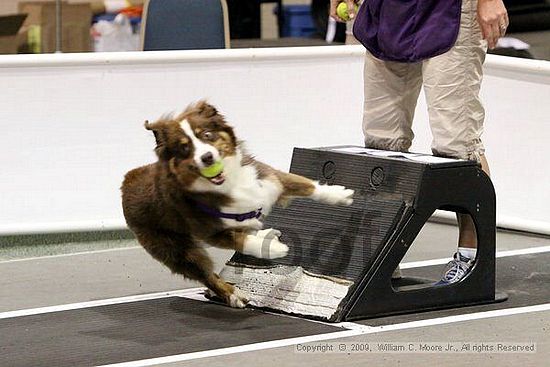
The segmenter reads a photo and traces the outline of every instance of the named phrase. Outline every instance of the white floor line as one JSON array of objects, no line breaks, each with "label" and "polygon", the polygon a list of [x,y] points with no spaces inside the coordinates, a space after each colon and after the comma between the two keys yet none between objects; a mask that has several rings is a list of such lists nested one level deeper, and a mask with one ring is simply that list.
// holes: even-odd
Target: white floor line
[{"label": "white floor line", "polygon": [[541,246],[539,247],[534,247],[522,249],[510,250],[497,252],[496,258],[504,257],[521,255],[534,254],[546,252],[550,252],[550,246]]},{"label": "white floor line", "polygon": [[71,253],[52,255],[40,256],[24,258],[12,259],[4,260],[0,260],[0,264],[9,263],[29,261],[38,260],[59,258],[75,256],[84,255],[96,254],[103,253],[118,251],[139,249],[142,246],[131,246],[129,247],[122,247],[99,250],[82,251]]},{"label": "white floor line", "polygon": [[[131,246],[129,247],[113,248],[109,249],[99,250],[84,251],[72,253],[24,258],[16,259],[0,260],[0,264],[18,262],[30,261],[46,259],[51,259],[67,257],[112,252],[119,251],[140,249],[142,246]],[[512,256],[550,252],[550,246],[539,246],[513,250],[501,251],[496,253],[496,258]],[[402,263],[400,266],[403,269],[426,266],[445,264],[450,260],[450,257],[447,258],[433,259]]]},{"label": "white floor line", "polygon": [[105,365],[98,367],[144,367],[164,364],[239,353],[263,350],[294,345],[356,336],[369,334],[439,325],[497,317],[507,316],[545,311],[550,311],[550,303],[538,305],[498,310],[473,313],[469,314],[452,316],[388,325],[373,327],[361,325],[363,327],[356,329],[316,335],[278,340],[232,347],[155,358]]},{"label": "white floor line", "polygon": [[363,333],[368,334],[382,332],[386,331],[401,330],[454,323],[458,322],[469,321],[499,317],[510,316],[538,312],[550,311],[550,303],[542,304],[512,308],[502,309],[465,314],[428,319],[401,323],[384,325],[374,327],[370,327]]},{"label": "white floor line", "polygon": [[[533,247],[521,249],[513,250],[501,251],[497,251],[496,258],[501,258],[505,257],[522,255],[542,253],[546,252],[550,252],[550,246],[541,246],[537,247]],[[446,258],[417,261],[401,263],[399,268],[404,269],[437,265],[445,264],[452,259],[450,257]]]},{"label": "white floor line", "polygon": [[[114,304],[131,302],[177,296],[204,301],[205,299],[200,293],[205,289],[202,287],[197,287],[180,290],[122,297],[68,304],[4,312],[0,313],[0,319],[61,311]],[[537,247],[506,251],[498,252],[496,258],[540,253],[550,251],[550,246]],[[403,269],[426,266],[446,263],[449,259],[445,258],[443,259],[437,259],[422,261],[404,263],[399,266]],[[349,329],[357,327],[354,323],[347,323],[346,327],[344,323],[339,324],[329,324],[335,325]],[[117,249],[98,250],[101,252],[115,251]],[[120,250],[132,249],[130,248],[120,248]],[[64,255],[53,255],[57,257]],[[134,247],[139,249],[139,246]]]},{"label": "white floor line", "polygon": [[363,333],[361,330],[344,330],[330,333],[308,336],[284,339],[238,346],[183,354],[155,358],[143,360],[126,362],[99,366],[96,367],[137,367],[154,366],[169,363],[192,360],[210,357],[220,356],[238,353],[256,351],[275,348],[308,343],[339,338],[357,336]]},{"label": "white floor line", "polygon": [[170,291],[146,294],[121,297],[99,300],[51,306],[3,312],[0,313],[0,319],[12,318],[16,317],[41,314],[61,311],[65,311],[85,308],[133,302],[171,297],[182,297],[188,294],[195,294],[204,290],[203,286],[174,291]]}]

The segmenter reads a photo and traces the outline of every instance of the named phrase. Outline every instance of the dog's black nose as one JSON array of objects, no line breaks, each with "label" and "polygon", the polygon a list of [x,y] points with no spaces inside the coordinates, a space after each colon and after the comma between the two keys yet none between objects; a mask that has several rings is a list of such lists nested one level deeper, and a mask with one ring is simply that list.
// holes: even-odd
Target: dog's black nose
[{"label": "dog's black nose", "polygon": [[214,162],[214,157],[212,153],[211,152],[207,152],[201,156],[201,161],[206,165],[204,166],[209,166],[213,164]]}]

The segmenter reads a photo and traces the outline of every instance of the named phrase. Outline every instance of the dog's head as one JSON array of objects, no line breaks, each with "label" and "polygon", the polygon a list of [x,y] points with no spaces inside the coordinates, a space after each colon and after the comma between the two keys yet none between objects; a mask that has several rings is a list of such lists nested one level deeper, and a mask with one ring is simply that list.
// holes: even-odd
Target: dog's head
[{"label": "dog's head", "polygon": [[[160,161],[167,164],[171,173],[175,175],[179,181],[190,186],[196,179],[204,179],[215,185],[222,185],[225,179],[223,171],[217,174],[218,170],[211,168],[221,167],[219,162],[225,158],[236,155],[237,142],[232,128],[227,125],[223,116],[211,105],[202,100],[187,107],[184,112],[174,118],[163,118],[153,123],[145,122],[145,128],[152,131],[156,140],[156,146],[155,151]],[[212,172],[217,173],[212,177]]]}]

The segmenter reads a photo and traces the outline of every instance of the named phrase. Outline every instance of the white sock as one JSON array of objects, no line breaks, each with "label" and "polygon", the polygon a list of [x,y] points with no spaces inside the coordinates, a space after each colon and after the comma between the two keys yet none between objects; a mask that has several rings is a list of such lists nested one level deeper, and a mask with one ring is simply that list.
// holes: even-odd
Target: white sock
[{"label": "white sock", "polygon": [[467,258],[471,260],[475,259],[477,250],[476,248],[462,247],[458,247],[458,251],[460,255]]}]

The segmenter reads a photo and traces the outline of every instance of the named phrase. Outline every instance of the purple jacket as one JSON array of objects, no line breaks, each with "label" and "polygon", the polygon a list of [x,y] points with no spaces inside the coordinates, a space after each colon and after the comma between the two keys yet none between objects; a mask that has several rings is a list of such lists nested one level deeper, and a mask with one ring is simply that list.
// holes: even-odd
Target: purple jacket
[{"label": "purple jacket", "polygon": [[383,60],[403,62],[417,62],[447,52],[454,44],[459,33],[462,0],[365,0],[358,13],[353,28],[354,36],[376,57]]}]

